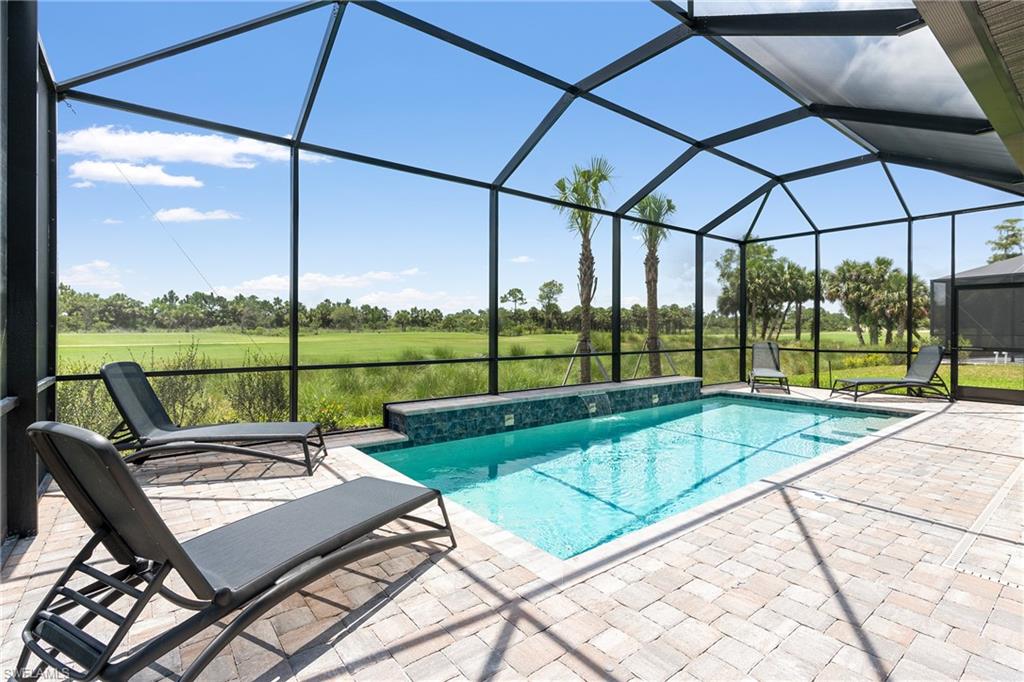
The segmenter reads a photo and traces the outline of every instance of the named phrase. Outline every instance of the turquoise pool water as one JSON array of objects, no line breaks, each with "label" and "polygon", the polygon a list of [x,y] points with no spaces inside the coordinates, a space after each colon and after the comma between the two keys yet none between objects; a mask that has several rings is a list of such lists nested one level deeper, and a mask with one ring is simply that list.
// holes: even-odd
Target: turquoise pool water
[{"label": "turquoise pool water", "polygon": [[565,559],[707,501],[901,420],[880,414],[730,397],[715,397],[610,416],[374,454],[376,459],[450,498],[553,555]]}]

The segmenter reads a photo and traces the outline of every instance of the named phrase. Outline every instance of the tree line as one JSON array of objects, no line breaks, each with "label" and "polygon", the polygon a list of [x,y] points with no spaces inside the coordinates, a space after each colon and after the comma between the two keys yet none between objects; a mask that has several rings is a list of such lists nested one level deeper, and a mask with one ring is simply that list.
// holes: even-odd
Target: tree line
[{"label": "tree line", "polygon": [[[150,331],[189,331],[220,328],[248,331],[267,331],[285,329],[289,326],[289,303],[278,296],[271,299],[240,295],[230,298],[200,291],[181,296],[172,290],[146,303],[120,292],[106,296],[78,291],[66,284],[60,284],[58,301],[58,317],[61,332]],[[438,309],[416,307],[391,311],[383,307],[326,299],[312,306],[299,303],[299,324],[305,330],[371,331],[390,330],[424,330],[486,332],[488,324],[488,310],[464,310],[446,313]],[[542,284],[537,293],[537,304],[529,306],[523,290],[515,287],[501,297],[499,316],[502,334],[516,334],[574,331],[580,328],[582,311],[579,305],[564,310],[558,303],[565,286],[552,279]],[[659,314],[667,333],[678,334],[693,330],[694,308],[672,304],[660,307]],[[622,308],[622,330],[640,332],[647,326],[647,310],[643,305]],[[591,324],[596,331],[611,331],[611,307],[591,307]]]},{"label": "tree line", "polygon": [[[878,257],[871,261],[844,260],[832,271],[822,271],[822,297],[829,302],[838,303],[848,320],[848,328],[855,332],[860,345],[890,344],[905,333],[907,320],[907,276],[890,258]],[[765,242],[747,244],[747,319],[751,334],[757,339],[778,339],[784,327],[792,328],[795,340],[799,341],[806,327],[806,311],[814,302],[814,272],[785,257],[776,256],[776,248]],[[717,310],[724,315],[734,317],[739,313],[739,255],[737,249],[728,249],[716,261],[721,292],[717,300]],[[912,292],[913,336],[920,338],[919,329],[927,323],[929,312],[929,294],[927,286],[920,277],[914,275]]]}]

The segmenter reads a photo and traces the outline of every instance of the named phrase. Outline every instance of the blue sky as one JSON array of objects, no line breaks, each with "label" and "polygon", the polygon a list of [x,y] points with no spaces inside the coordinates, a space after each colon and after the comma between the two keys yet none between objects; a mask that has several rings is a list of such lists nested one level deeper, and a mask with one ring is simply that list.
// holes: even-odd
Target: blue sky
[{"label": "blue sky", "polygon": [[[147,300],[172,288],[180,293],[202,289],[287,297],[289,203],[287,155],[284,149],[78,103],[59,109],[59,257],[61,278],[77,288],[107,294],[118,291]],[[307,141],[490,181],[557,99],[561,92],[354,6],[348,8],[306,137]],[[415,305],[451,310],[485,307],[488,209],[484,191],[336,160],[306,157],[301,167],[301,299],[310,304],[327,297],[399,308]],[[277,134],[290,135],[330,11],[322,9],[205,48],[90,84],[84,90]],[[671,27],[672,19],[647,1],[585,3],[401,3],[402,9],[573,82]],[[598,94],[699,138],[790,109],[793,102],[710,44],[694,38],[601,87]],[[40,31],[58,80],[278,9],[282,3],[43,2]],[[575,164],[603,154],[616,168],[606,199],[614,208],[685,149],[685,144],[578,99],[509,181],[510,186],[543,194]],[[532,304],[539,283],[553,278],[565,283],[564,307],[574,305],[577,245],[552,207],[512,197],[501,197],[501,287],[522,287]],[[793,191],[820,227],[898,217],[902,212],[879,166],[875,164],[791,184]],[[698,228],[764,181],[760,176],[708,154],[700,154],[661,187],[680,207],[672,222]],[[807,120],[726,146],[727,151],[779,173],[861,154],[862,149],[821,121]],[[893,168],[913,212],[928,212],[1006,201],[1008,195],[925,171]],[[673,233],[662,253],[662,302],[686,305],[693,302],[693,239]],[[823,241],[826,267],[845,257],[865,258],[906,247],[891,240],[896,227]],[[961,219],[960,245],[965,268],[984,262],[991,225],[1022,213],[1021,209]],[[774,191],[757,228],[765,236],[807,228],[803,218],[781,190]],[[642,246],[632,233],[624,240],[623,301],[628,305],[643,300]],[[610,223],[597,232],[598,304],[610,304]],[[914,261],[921,274],[945,274],[949,253],[924,243]],[[747,230],[755,205],[718,228],[725,235],[740,236]],[[780,252],[813,266],[803,239],[779,243]],[[712,303],[718,289],[709,279],[705,294]],[[131,177],[145,204],[123,180]]]}]

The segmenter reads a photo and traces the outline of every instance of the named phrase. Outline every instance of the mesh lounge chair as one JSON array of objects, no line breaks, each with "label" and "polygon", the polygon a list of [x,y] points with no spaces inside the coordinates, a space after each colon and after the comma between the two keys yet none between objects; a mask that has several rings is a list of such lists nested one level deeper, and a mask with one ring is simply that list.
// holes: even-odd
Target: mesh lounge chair
[{"label": "mesh lounge chair", "polygon": [[943,355],[943,347],[939,345],[921,346],[903,378],[841,378],[834,381],[830,395],[841,394],[852,395],[855,401],[860,397],[887,390],[903,388],[909,389],[912,394],[922,397],[927,394],[945,398],[951,402],[954,400],[942,378],[937,374]]},{"label": "mesh lounge chair", "polygon": [[[304,466],[312,476],[313,463],[327,448],[319,425],[311,422],[234,423],[181,428],[173,423],[139,365],[133,362],[117,362],[104,365],[99,371],[114,402],[122,417],[122,421],[109,436],[119,450],[134,450],[124,461],[140,464],[147,460],[203,452],[222,452],[239,454]],[[301,443],[305,461],[301,461],[251,447],[283,442]],[[310,451],[310,444],[316,447],[315,454]]]},{"label": "mesh lounge chair", "polygon": [[781,388],[790,393],[788,378],[781,370],[780,353],[778,343],[771,341],[753,343],[752,356],[752,368],[748,375],[748,381],[752,394],[758,386],[776,387]]},{"label": "mesh lounge chair", "polygon": [[[63,492],[94,534],[33,612],[22,632],[23,647],[18,663],[19,676],[38,677],[48,665],[61,675],[77,680],[126,680],[211,626],[233,614],[179,679],[194,680],[222,649],[263,614],[299,590],[343,566],[389,549],[447,536],[453,549],[456,541],[439,491],[364,477],[280,505],[179,543],[134,479],[113,444],[96,433],[56,422],[39,422],[28,428],[29,438]],[[133,642],[130,650],[113,656],[144,608],[157,594],[196,613],[144,641]],[[85,630],[98,617],[117,625],[115,634],[105,642]],[[368,535],[398,518],[426,528],[385,535]],[[97,546],[103,543],[116,564],[113,569],[87,564]],[[413,511],[432,502],[439,506],[443,524],[411,515]],[[188,597],[166,587],[164,581],[173,570],[192,594]],[[132,601],[130,608],[115,612],[112,607],[121,597]],[[27,669],[31,654],[42,660],[33,673]]]}]

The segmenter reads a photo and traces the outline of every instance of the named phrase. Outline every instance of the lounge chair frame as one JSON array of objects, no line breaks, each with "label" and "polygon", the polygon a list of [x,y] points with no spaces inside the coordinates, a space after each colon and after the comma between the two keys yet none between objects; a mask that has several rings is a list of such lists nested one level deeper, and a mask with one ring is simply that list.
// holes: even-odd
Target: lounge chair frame
[{"label": "lounge chair frame", "polygon": [[[174,649],[232,613],[238,613],[183,672],[179,680],[193,681],[233,639],[270,609],[309,584],[349,564],[390,549],[445,537],[455,549],[457,542],[440,492],[431,489],[433,496],[419,506],[436,500],[444,523],[439,523],[407,513],[382,519],[378,527],[399,519],[425,526],[427,530],[415,530],[382,537],[362,536],[324,555],[305,562],[280,576],[270,587],[239,603],[225,588],[215,591],[210,598],[191,598],[164,587],[164,581],[174,570],[186,578],[195,565],[178,566],[172,558],[161,561],[140,558],[131,552],[131,543],[109,524],[61,458],[50,452],[39,433],[55,429],[99,436],[75,427],[42,421],[30,427],[30,438],[68,497],[95,533],[66,569],[29,618],[22,632],[23,648],[17,663],[15,679],[36,679],[49,667],[71,679],[85,681],[96,679],[126,681]],[[114,654],[149,602],[158,594],[179,606],[196,612],[192,616],[141,644],[111,663]],[[82,630],[98,616],[119,626],[108,642],[102,642]],[[102,542],[121,566],[111,573],[87,563]],[[135,600],[125,616],[114,612],[109,607],[123,597]],[[95,580],[79,590],[67,587],[70,580],[81,573]],[[62,616],[78,606],[85,610],[73,623]],[[170,535],[176,547],[170,547],[169,555],[188,556]],[[31,672],[27,667],[32,654],[41,661]],[[80,668],[56,657],[61,653]],[[124,475],[131,477],[121,464]]]},{"label": "lounge chair frame", "polygon": [[[919,397],[933,396],[943,398],[950,402],[954,402],[955,398],[944,381],[938,373],[944,351],[941,345],[922,346],[903,378],[838,378],[833,381],[830,394],[830,398],[838,394],[852,396],[855,402],[861,397],[895,389],[907,389],[910,394]],[[923,378],[927,373],[928,379]]]},{"label": "lounge chair frame", "polygon": [[[830,397],[839,394],[851,395],[855,402],[861,397],[895,389],[904,388],[917,397],[931,396],[944,398],[950,402],[956,401],[941,376],[936,375],[928,382],[913,381],[902,379],[896,379],[886,382],[878,380],[868,381],[859,380],[852,378],[845,379],[841,378],[834,380],[831,390]],[[875,386],[869,390],[862,390],[866,386]]]},{"label": "lounge chair frame", "polygon": [[[748,373],[747,380],[752,394],[759,388],[780,388],[790,395],[791,391],[788,377],[783,374],[779,376],[770,376],[758,373],[758,369],[772,369],[777,372],[781,373],[781,365],[780,350],[778,344],[772,341],[753,343],[752,352],[752,368]],[[774,367],[757,368],[757,361],[759,346],[761,351],[768,349]]]},{"label": "lounge chair frame", "polygon": [[[259,435],[247,436],[240,427],[239,433],[215,438],[197,438],[189,434],[190,428],[181,429],[182,433],[181,439],[168,442],[166,436],[154,443],[139,424],[135,423],[121,393],[123,389],[111,375],[111,368],[126,369],[145,380],[145,375],[137,363],[119,362],[106,365],[101,369],[101,375],[110,395],[122,418],[120,422],[107,436],[118,450],[132,452],[124,458],[126,462],[140,465],[151,459],[155,460],[188,455],[213,452],[236,454],[305,467],[307,475],[312,475],[314,465],[326,452],[326,444],[320,425],[316,424],[304,435],[269,438]],[[303,450],[303,459],[299,460],[271,452],[259,447],[276,443],[299,443]],[[153,403],[147,407],[166,419],[166,413],[150,385],[146,398]],[[180,427],[170,424],[165,429],[172,431]]]},{"label": "lounge chair frame", "polygon": [[[314,465],[326,452],[326,445],[321,427],[317,425],[314,432],[307,437],[301,439],[261,440],[250,443],[256,446],[278,443],[299,443],[303,450],[303,460],[299,460],[260,449],[220,442],[207,442],[196,440],[183,440],[179,442],[154,445],[147,445],[146,440],[134,434],[128,424],[123,420],[107,436],[119,451],[133,451],[123,459],[128,463],[140,465],[149,460],[156,460],[188,455],[215,452],[238,454],[294,465],[305,466],[308,475],[312,475]],[[311,451],[310,444],[315,448]]]}]

